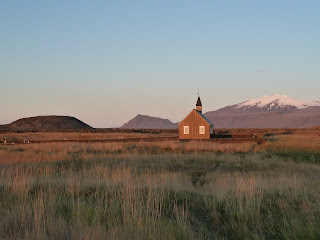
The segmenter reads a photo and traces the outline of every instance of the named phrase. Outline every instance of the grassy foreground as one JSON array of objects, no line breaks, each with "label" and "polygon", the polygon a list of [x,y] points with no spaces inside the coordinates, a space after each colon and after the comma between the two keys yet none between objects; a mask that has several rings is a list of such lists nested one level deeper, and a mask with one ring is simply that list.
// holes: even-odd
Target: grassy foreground
[{"label": "grassy foreground", "polygon": [[281,144],[261,146],[252,143],[232,146],[199,144],[189,143],[183,146],[178,143],[144,143],[134,144],[72,144],[58,145],[52,144],[0,147],[0,239],[320,239],[320,160],[317,145],[305,150],[301,149],[279,148]]}]

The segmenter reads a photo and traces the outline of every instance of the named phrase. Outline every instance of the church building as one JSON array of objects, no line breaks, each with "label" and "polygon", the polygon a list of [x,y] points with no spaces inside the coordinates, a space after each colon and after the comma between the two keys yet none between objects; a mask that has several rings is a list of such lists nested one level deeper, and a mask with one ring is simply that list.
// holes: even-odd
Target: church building
[{"label": "church building", "polygon": [[202,104],[199,96],[198,95],[198,99],[196,105],[196,109],[194,109],[188,114],[184,120],[180,122],[179,127],[179,139],[183,140],[192,139],[210,139],[210,134],[214,133],[213,132],[213,125],[202,113]]}]

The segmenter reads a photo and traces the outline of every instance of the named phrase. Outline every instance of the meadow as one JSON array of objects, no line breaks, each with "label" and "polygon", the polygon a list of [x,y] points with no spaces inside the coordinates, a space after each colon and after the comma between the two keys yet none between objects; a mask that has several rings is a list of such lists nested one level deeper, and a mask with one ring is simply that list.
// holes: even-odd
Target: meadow
[{"label": "meadow", "polygon": [[[0,145],[0,239],[320,239],[320,141],[319,132],[296,132],[279,131],[264,135],[268,141],[261,144],[252,142],[223,144],[218,143],[193,141],[189,142],[169,141],[113,143],[55,143]],[[33,133],[47,139],[51,137],[43,133]],[[21,138],[23,133],[13,133]]]}]

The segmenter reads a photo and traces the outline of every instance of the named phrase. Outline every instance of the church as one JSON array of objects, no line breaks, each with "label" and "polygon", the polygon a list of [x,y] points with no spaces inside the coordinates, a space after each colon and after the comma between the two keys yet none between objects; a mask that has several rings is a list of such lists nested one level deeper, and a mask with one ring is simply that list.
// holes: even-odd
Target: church
[{"label": "church", "polygon": [[199,95],[197,101],[196,105],[196,109],[194,109],[180,122],[179,127],[179,138],[180,140],[203,139],[210,139],[210,136],[213,132],[213,125],[202,113],[202,105],[201,100]]}]

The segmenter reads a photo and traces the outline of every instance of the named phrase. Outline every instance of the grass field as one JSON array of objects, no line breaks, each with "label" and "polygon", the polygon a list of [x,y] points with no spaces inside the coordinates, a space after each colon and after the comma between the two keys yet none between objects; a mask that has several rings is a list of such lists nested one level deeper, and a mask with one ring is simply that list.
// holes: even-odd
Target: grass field
[{"label": "grass field", "polygon": [[[271,133],[265,137],[269,140],[263,144],[251,143],[224,144],[205,142],[181,142],[175,141],[142,143],[53,143],[10,145],[0,145],[0,239],[320,239],[320,141],[319,132],[314,131],[283,134],[281,131]],[[51,138],[43,132],[41,138]]]}]

